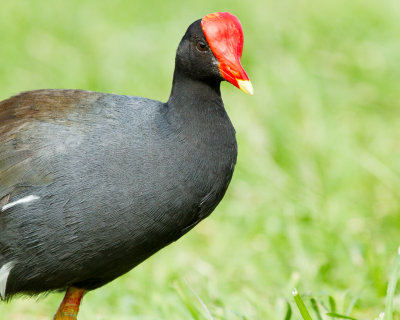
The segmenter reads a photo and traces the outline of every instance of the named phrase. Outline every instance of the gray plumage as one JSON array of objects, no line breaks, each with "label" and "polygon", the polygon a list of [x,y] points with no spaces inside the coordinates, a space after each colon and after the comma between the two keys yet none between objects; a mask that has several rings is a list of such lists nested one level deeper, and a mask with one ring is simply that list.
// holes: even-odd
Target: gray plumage
[{"label": "gray plumage", "polygon": [[210,53],[207,57],[201,56],[197,67],[208,77],[200,79],[187,75],[184,62],[179,62],[179,57],[193,49],[191,32],[199,33],[198,21],[185,35],[178,51],[173,87],[170,99],[165,103],[143,98],[76,90],[42,90],[27,92],[0,102],[0,207],[28,196],[36,196],[35,201],[13,205],[0,213],[0,268],[8,263],[13,263],[6,284],[6,298],[18,293],[32,294],[74,286],[87,289],[94,289],[125,273],[163,247],[176,240],[211,213],[222,198],[230,181],[236,160],[236,147],[235,132],[225,111],[219,91],[220,75],[216,71],[215,57]]}]

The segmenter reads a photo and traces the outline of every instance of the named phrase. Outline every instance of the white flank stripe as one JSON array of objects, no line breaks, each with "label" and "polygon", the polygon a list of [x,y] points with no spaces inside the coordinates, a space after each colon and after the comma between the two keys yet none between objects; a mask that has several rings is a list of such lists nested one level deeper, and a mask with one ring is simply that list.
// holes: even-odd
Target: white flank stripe
[{"label": "white flank stripe", "polygon": [[13,261],[12,261],[3,265],[0,270],[0,297],[3,299],[5,299],[6,287],[8,277],[11,270],[15,264]]},{"label": "white flank stripe", "polygon": [[4,211],[16,205],[21,204],[27,203],[40,199],[40,197],[34,195],[30,195],[20,199],[13,202],[11,202],[5,205],[1,208],[1,211]]}]

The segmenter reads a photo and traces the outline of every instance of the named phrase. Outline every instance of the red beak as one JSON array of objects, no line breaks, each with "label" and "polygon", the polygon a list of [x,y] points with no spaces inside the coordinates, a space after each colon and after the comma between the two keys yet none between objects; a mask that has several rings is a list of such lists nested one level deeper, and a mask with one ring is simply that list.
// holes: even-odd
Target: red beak
[{"label": "red beak", "polygon": [[253,88],[249,79],[241,64],[241,58],[243,47],[243,31],[239,19],[233,15],[227,12],[219,12],[206,15],[201,22],[202,28],[208,43],[212,51],[219,62],[219,69],[223,78],[231,83],[246,93],[253,95]]}]

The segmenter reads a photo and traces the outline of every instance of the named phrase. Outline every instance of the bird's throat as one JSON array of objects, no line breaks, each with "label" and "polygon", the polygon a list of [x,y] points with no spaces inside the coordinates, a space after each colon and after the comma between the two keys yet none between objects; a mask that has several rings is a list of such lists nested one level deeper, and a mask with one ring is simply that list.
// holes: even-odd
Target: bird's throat
[{"label": "bird's throat", "polygon": [[180,105],[207,104],[211,102],[219,104],[223,106],[220,89],[220,80],[210,79],[193,79],[177,68],[176,67],[174,74],[171,93],[168,102],[171,106],[177,103]]}]

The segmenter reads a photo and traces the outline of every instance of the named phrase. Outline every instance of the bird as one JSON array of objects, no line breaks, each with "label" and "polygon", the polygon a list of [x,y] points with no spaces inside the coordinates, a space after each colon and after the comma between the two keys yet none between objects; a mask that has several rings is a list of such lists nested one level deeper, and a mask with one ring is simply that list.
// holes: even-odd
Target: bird
[{"label": "bird", "polygon": [[19,293],[31,296],[54,291],[66,291],[65,295],[53,319],[77,319],[80,303],[85,293],[98,288],[126,273],[161,249],[180,238],[210,214],[222,199],[231,180],[237,157],[236,133],[221,98],[220,83],[226,80],[249,95],[253,95],[253,87],[241,63],[243,44],[243,30],[239,19],[228,11],[208,14],[190,25],[179,44],[176,53],[171,93],[166,103],[146,98],[81,90],[45,89],[23,92],[0,102],[0,298],[7,301]]}]

